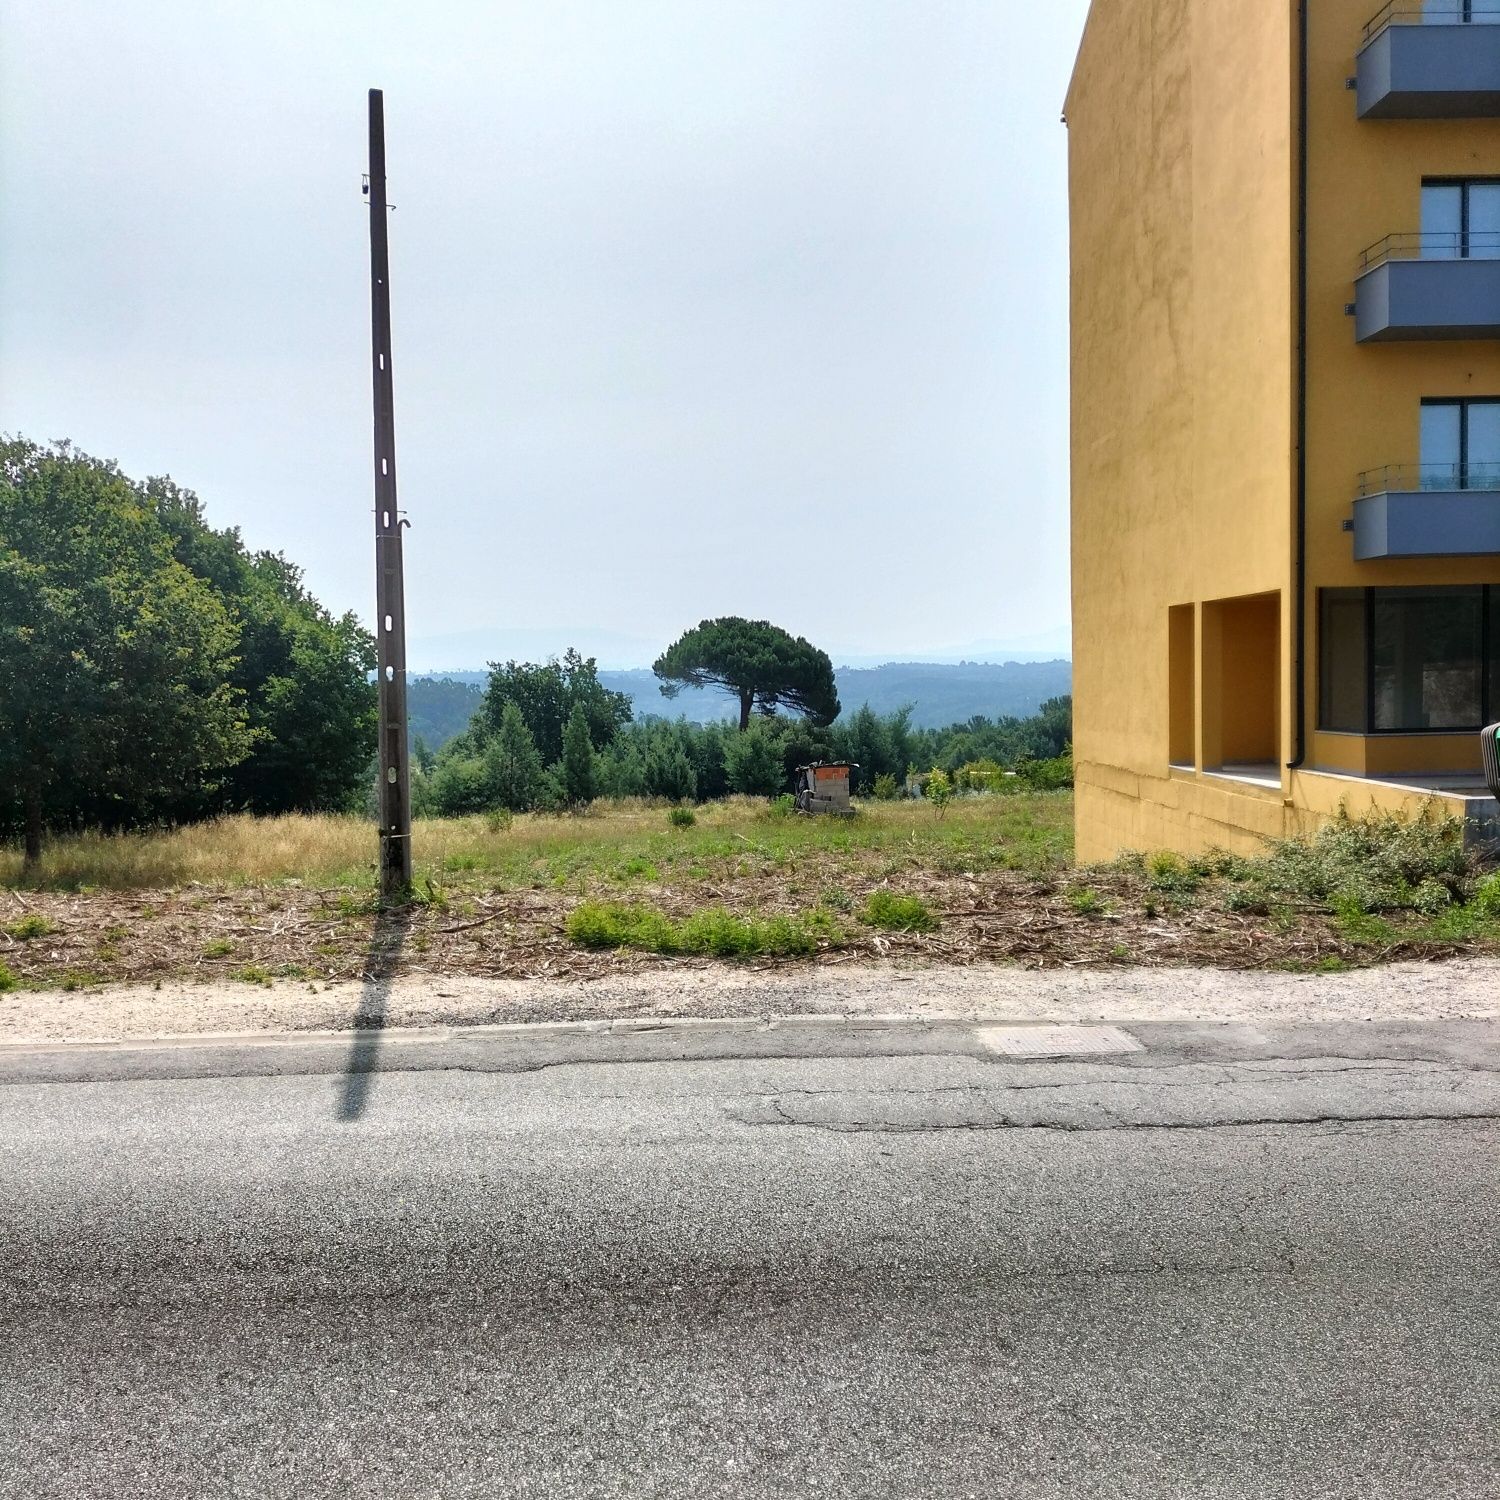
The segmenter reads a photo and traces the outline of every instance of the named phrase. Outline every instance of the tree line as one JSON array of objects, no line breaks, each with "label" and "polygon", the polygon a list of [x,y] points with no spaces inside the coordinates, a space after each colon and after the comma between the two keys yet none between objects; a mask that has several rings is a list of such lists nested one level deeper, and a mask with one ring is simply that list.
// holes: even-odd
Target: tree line
[{"label": "tree line", "polygon": [[40,445],[19,438],[0,440],[0,833],[23,834],[28,862],[38,858],[45,830],[93,825],[108,829],[193,820],[232,809],[275,814],[362,806],[375,737],[374,641],[351,613],[335,618],[307,591],[299,569],[280,554],[248,551],[237,531],[212,529],[197,496],[164,477],[135,482],[115,466],[62,443]]},{"label": "tree line", "polygon": [[[562,659],[540,664],[510,662],[495,665],[470,727],[435,753],[417,744],[412,797],[417,814],[433,816],[578,807],[600,797],[647,797],[705,803],[734,793],[772,797],[791,790],[798,767],[817,761],[853,761],[857,796],[897,796],[938,770],[959,790],[996,790],[1019,767],[1029,785],[1070,785],[1071,698],[1050,699],[1031,717],[975,718],[943,730],[911,728],[909,708],[882,716],[865,707],[823,724],[819,714],[790,716],[769,705],[734,721],[705,724],[656,717],[634,720],[629,699],[600,683],[595,662],[571,650]],[[670,652],[657,665],[674,663]]]}]

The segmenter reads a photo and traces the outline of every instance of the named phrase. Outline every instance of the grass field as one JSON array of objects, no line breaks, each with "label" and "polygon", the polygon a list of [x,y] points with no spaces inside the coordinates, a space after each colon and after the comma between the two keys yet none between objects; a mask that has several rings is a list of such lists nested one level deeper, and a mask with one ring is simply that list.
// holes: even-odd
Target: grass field
[{"label": "grass field", "polygon": [[57,838],[24,885],[18,850],[0,850],[0,987],[77,988],[114,980],[348,980],[403,967],[440,973],[590,977],[645,963],[897,960],[1091,965],[1216,964],[1326,969],[1392,958],[1500,952],[1500,878],[1474,868],[1455,825],[1344,825],[1311,844],[1286,844],[1253,861],[1154,854],[1082,871],[1071,866],[1072,794],[1024,793],[956,799],[941,816],[927,803],[870,803],[851,820],[797,818],[747,798],[697,809],[690,826],[674,826],[665,807],[640,803],[596,807],[586,815],[419,822],[414,832],[416,899],[400,914],[376,912],[373,828],[363,820],[333,817],[233,818],[161,834]]}]

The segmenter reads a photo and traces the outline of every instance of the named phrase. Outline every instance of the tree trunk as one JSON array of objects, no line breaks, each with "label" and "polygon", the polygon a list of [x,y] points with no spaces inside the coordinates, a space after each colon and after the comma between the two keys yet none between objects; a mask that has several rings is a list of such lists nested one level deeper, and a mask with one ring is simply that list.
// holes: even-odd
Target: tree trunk
[{"label": "tree trunk", "polygon": [[739,728],[742,733],[748,729],[754,698],[753,689],[739,689],[740,705],[740,717]]},{"label": "tree trunk", "polygon": [[37,783],[27,784],[24,796],[25,828],[24,858],[23,871],[33,872],[40,861],[42,848],[43,820],[41,789]]}]

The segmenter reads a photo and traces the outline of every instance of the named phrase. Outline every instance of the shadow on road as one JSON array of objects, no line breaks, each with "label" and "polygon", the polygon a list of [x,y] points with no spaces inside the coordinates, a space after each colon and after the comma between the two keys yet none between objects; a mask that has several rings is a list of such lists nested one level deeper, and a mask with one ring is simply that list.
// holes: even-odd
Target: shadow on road
[{"label": "shadow on road", "polygon": [[409,906],[380,908],[365,961],[361,998],[352,1024],[355,1032],[345,1069],[337,1111],[339,1121],[357,1121],[367,1109],[374,1071],[378,1068],[382,1032],[386,1023],[391,985],[402,956],[412,920]]}]

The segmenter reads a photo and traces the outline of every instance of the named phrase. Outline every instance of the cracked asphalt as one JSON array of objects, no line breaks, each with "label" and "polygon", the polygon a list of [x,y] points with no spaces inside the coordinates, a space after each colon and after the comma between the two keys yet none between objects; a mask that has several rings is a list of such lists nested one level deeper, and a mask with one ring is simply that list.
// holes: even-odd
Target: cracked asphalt
[{"label": "cracked asphalt", "polygon": [[854,1497],[1486,1497],[1500,1491],[1500,1027],[1492,1021],[1275,1024],[1128,1023],[1143,1052],[1072,1060],[1015,1060],[985,1046],[982,1022],[817,1018],[770,1023],[630,1023],[0,1049],[0,1495],[35,1497],[849,1496]]}]

